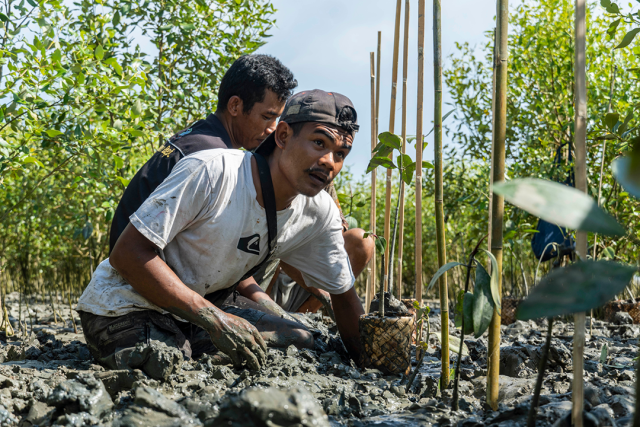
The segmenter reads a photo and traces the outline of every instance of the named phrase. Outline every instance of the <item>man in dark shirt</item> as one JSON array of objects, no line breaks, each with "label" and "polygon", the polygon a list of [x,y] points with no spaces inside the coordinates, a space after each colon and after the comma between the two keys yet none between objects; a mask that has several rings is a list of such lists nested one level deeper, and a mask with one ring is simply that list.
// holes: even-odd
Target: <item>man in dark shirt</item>
[{"label": "man in dark shirt", "polygon": [[286,101],[297,84],[291,71],[275,58],[267,55],[247,55],[241,57],[233,63],[222,79],[218,93],[218,103],[216,112],[172,136],[135,175],[127,187],[115,212],[111,227],[109,244],[111,253],[117,240],[129,223],[129,218],[168,175],[179,160],[188,155],[201,150],[219,148],[230,148],[251,150],[255,148],[275,129],[277,119],[282,113]]}]

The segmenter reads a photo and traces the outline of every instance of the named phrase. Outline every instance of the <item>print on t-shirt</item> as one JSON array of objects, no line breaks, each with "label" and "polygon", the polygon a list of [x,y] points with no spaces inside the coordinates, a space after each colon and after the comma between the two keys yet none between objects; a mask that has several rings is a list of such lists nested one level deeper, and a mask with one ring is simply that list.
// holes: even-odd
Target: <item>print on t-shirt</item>
[{"label": "print on t-shirt", "polygon": [[241,237],[238,242],[237,249],[252,254],[256,255],[260,255],[260,234],[255,234],[248,237]]}]

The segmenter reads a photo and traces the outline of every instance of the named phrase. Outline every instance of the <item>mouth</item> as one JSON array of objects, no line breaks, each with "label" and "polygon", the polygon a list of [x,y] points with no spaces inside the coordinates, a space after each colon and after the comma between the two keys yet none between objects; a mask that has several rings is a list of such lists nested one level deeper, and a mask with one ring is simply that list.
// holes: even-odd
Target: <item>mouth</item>
[{"label": "mouth", "polygon": [[328,182],[328,177],[327,175],[320,172],[315,171],[309,173],[310,178],[316,183],[321,186],[325,186]]}]

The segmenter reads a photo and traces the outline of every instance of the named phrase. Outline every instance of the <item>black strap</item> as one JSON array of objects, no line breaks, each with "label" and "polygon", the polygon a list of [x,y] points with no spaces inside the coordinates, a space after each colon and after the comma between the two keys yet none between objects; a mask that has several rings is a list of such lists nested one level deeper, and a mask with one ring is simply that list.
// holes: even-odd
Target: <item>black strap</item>
[{"label": "black strap", "polygon": [[254,275],[263,265],[269,261],[276,248],[277,240],[277,214],[274,189],[269,166],[267,160],[261,155],[257,153],[252,153],[256,160],[261,186],[262,197],[267,219],[268,235],[268,250],[263,260],[243,276],[241,280],[244,280]]}]

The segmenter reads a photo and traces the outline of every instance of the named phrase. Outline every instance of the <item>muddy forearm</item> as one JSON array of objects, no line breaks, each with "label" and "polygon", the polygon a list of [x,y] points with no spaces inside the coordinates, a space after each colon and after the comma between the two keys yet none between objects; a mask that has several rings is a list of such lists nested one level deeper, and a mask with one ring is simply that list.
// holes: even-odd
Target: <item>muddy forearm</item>
[{"label": "muddy forearm", "polygon": [[161,258],[157,255],[155,245],[143,236],[136,228],[129,224],[124,231],[115,246],[110,258],[111,265],[141,296],[161,308],[199,325],[201,321],[197,312],[206,307],[212,307],[211,303],[185,285]]},{"label": "muddy forearm", "polygon": [[253,278],[249,278],[242,282],[240,282],[237,288],[238,292],[243,296],[259,304],[282,318],[283,318],[297,322],[297,320],[279,306],[276,302],[271,299],[269,295],[262,290],[257,284]]},{"label": "muddy forearm", "polygon": [[331,297],[336,322],[343,342],[350,355],[356,363],[359,363],[361,350],[360,342],[359,323],[359,318],[364,312],[362,305],[354,287],[353,286],[350,290],[342,294],[336,295],[332,294]]}]

